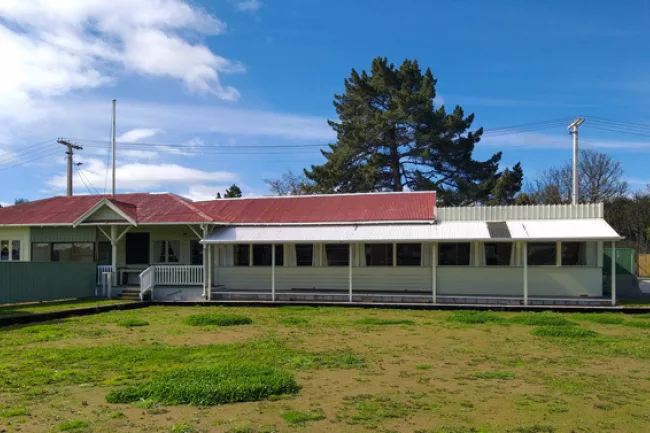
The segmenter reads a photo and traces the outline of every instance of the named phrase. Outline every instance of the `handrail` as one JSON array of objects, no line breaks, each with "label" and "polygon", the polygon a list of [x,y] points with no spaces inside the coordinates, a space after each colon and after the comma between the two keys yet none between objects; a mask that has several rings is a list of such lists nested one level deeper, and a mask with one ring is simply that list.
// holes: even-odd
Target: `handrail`
[{"label": "handrail", "polygon": [[112,272],[112,266],[110,265],[98,265],[97,268],[97,285],[99,286],[103,284],[104,284],[103,277],[103,273],[106,272]]},{"label": "handrail", "polygon": [[140,284],[140,300],[144,302],[144,295],[150,291],[153,299],[153,290],[155,283],[155,266],[150,266],[141,273],[139,274]]}]

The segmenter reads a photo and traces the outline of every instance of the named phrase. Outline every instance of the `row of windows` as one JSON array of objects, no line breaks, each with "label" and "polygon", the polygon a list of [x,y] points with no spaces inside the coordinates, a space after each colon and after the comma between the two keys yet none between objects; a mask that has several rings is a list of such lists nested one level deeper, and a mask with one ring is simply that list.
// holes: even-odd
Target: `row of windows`
[{"label": "row of windows", "polygon": [[[363,266],[393,266],[394,261],[396,266],[420,266],[422,262],[421,243],[411,244],[365,244],[364,253],[360,257]],[[246,245],[234,245],[234,266],[272,266],[272,245],[256,245]],[[472,261],[472,243],[438,243],[438,266],[469,266]],[[483,243],[482,266],[514,266],[516,262],[514,243]],[[528,243],[528,265],[537,266],[556,265],[558,257],[557,243],[553,242]],[[586,265],[586,244],[582,242],[561,242],[560,263],[564,266]],[[350,255],[348,244],[324,244],[324,265],[329,266],[349,266]],[[296,244],[295,249],[295,265],[300,266],[318,266],[315,260],[313,244]],[[276,266],[284,266],[284,245],[275,245]]]},{"label": "row of windows", "polygon": [[20,261],[21,242],[17,240],[0,240],[0,261]]}]

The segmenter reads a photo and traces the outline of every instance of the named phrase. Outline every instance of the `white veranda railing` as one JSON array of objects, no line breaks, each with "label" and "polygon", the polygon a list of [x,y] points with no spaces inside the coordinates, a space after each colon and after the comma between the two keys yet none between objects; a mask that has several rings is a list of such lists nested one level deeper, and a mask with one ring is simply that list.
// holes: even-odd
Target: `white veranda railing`
[{"label": "white veranda railing", "polygon": [[139,275],[140,279],[140,300],[143,301],[144,299],[144,295],[151,290],[153,298],[153,290],[155,283],[155,267],[151,266],[145,270]]},{"label": "white veranda railing", "polygon": [[112,266],[110,265],[98,265],[97,268],[97,285],[100,286],[105,283],[104,282],[104,273],[108,272],[112,272]]},{"label": "white veranda railing", "polygon": [[191,265],[155,265],[155,285],[179,286],[192,285],[202,286],[204,279],[203,272],[203,266]]}]

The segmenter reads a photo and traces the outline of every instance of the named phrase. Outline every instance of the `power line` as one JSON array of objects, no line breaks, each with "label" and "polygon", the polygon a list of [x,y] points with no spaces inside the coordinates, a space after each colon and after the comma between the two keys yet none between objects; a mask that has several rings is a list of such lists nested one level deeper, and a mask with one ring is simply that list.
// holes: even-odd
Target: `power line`
[{"label": "power line", "polygon": [[[30,146],[22,147],[20,151],[21,156],[31,155],[35,155],[42,151],[46,149],[53,148],[53,143],[49,143],[56,139],[51,139],[44,142],[38,143]],[[14,157],[11,153],[0,158],[0,166],[4,164],[15,162]],[[28,148],[29,150],[24,151]]]},{"label": "power line", "polygon": [[79,169],[77,165],[75,165],[75,170],[79,178],[86,188],[90,194],[96,194],[99,192],[91,190],[90,186],[89,185],[84,178],[83,174],[82,176],[82,171]]},{"label": "power line", "polygon": [[43,159],[56,154],[59,154],[59,150],[57,148],[55,151],[51,153],[43,154],[35,158],[20,162],[15,164],[0,168],[0,172],[4,171],[20,166]]}]

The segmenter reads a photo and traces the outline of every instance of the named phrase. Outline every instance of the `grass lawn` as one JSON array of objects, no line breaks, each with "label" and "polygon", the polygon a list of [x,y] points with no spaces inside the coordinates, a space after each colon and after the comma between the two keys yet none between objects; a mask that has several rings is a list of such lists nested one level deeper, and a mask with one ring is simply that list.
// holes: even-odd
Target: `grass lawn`
[{"label": "grass lawn", "polygon": [[376,310],[295,307],[273,308],[177,307],[158,306],[0,329],[0,432],[227,432],[231,433],[310,432],[509,433],[645,432],[650,424],[650,328],[650,316],[631,317],[615,314],[501,313],[488,312]]},{"label": "grass lawn", "polygon": [[121,300],[107,300],[100,299],[96,300],[76,300],[58,301],[34,303],[0,305],[0,318],[28,315],[48,312],[87,308],[122,303],[127,303],[133,301]]}]

